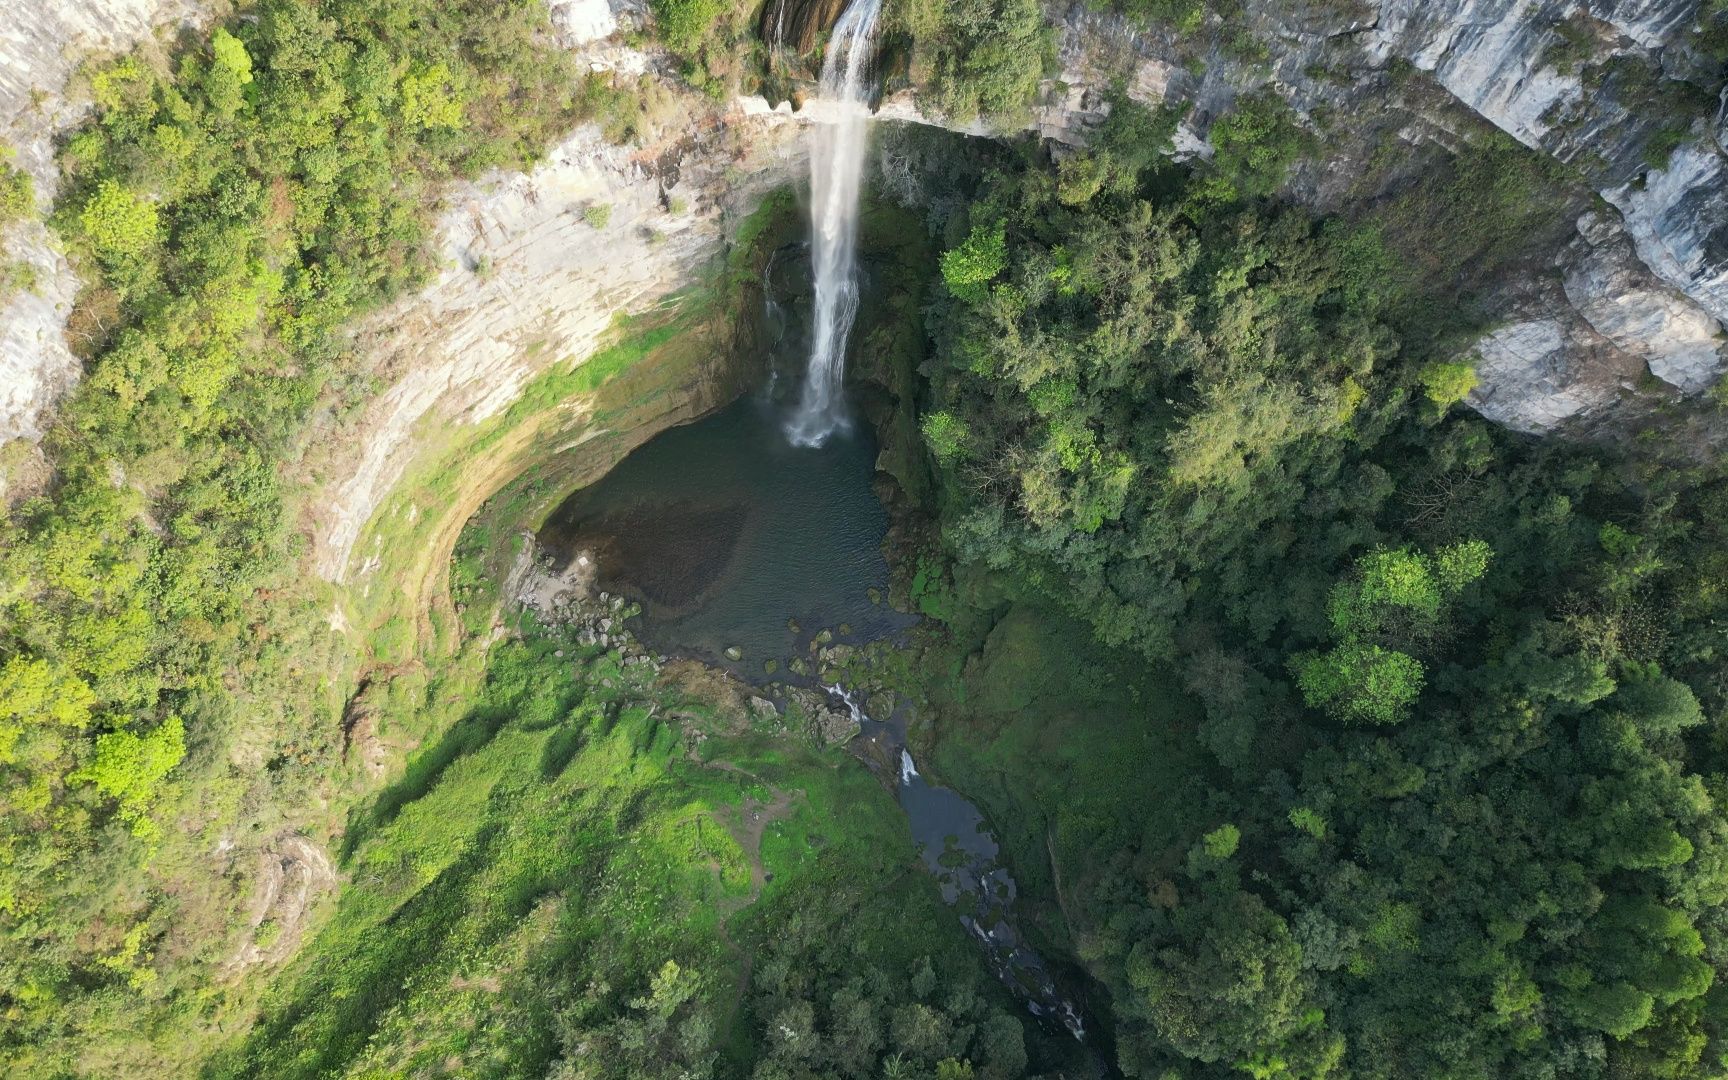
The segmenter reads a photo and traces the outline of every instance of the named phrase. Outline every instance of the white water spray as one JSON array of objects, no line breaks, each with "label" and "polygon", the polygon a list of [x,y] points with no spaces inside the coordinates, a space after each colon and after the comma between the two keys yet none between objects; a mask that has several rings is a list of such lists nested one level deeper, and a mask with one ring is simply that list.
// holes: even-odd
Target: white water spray
[{"label": "white water spray", "polygon": [[865,78],[882,0],[852,0],[830,35],[821,76],[822,96],[834,106],[835,121],[814,126],[811,147],[812,206],[812,260],[815,294],[813,338],[803,395],[787,426],[787,436],[794,445],[816,447],[847,426],[842,389],[846,345],[858,306],[856,246],[859,195],[867,146],[868,96]]}]

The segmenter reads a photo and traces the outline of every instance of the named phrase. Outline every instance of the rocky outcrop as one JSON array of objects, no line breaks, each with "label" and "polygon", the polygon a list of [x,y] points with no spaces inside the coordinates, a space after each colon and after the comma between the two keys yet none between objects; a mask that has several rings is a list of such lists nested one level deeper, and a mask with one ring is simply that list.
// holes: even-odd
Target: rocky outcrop
[{"label": "rocky outcrop", "polygon": [[[1571,419],[1593,416],[1617,400],[1623,388],[1629,389],[1636,372],[1626,370],[1617,353],[1585,324],[1554,315],[1550,307],[1539,303],[1522,319],[1514,311],[1512,320],[1485,335],[1475,346],[1476,368],[1480,383],[1468,398],[1470,405],[1487,418],[1524,433],[1544,433]],[[1615,383],[1615,374],[1625,382]]]},{"label": "rocky outcrop", "polygon": [[255,853],[250,896],[246,903],[242,941],[223,966],[223,974],[230,979],[239,977],[252,967],[279,963],[296,952],[315,904],[338,887],[338,876],[331,858],[317,843],[305,836],[285,833],[265,845]]},{"label": "rocky outcrop", "polygon": [[[1472,400],[1489,417],[1524,431],[1547,431],[1612,404],[1641,367],[1689,394],[1713,384],[1728,361],[1717,335],[1728,320],[1728,162],[1723,115],[1694,123],[1693,136],[1661,169],[1647,161],[1653,141],[1685,121],[1667,105],[1668,68],[1687,68],[1677,44],[1699,16],[1697,0],[1359,0],[1324,4],[1248,4],[1239,19],[1251,47],[1194,54],[1193,36],[1148,29],[1076,3],[1059,20],[1062,75],[1033,121],[1042,135],[1079,142],[1104,113],[1103,90],[1119,78],[1131,97],[1144,102],[1184,101],[1190,117],[1178,135],[1178,152],[1204,154],[1204,132],[1244,93],[1270,85],[1319,126],[1322,116],[1350,116],[1346,131],[1330,131],[1328,160],[1295,172],[1290,194],[1323,210],[1396,187],[1410,174],[1381,169],[1377,189],[1362,189],[1373,151],[1394,140],[1409,148],[1399,156],[1420,168],[1422,144],[1457,145],[1461,106],[1531,147],[1573,165],[1621,214],[1595,216],[1576,241],[1555,254],[1565,289],[1510,288],[1501,298],[1502,327],[1480,342],[1482,388]],[[1445,96],[1432,99],[1394,74],[1399,66],[1427,73]]]},{"label": "rocky outcrop", "polygon": [[[1078,2],[1055,14],[1061,72],[1028,121],[1050,139],[1078,144],[1107,112],[1106,90],[1119,78],[1136,100],[1190,102],[1177,151],[1205,156],[1207,129],[1243,93],[1271,85],[1310,117],[1350,115],[1345,148],[1293,175],[1292,194],[1324,210],[1377,192],[1360,187],[1370,170],[1383,191],[1422,166],[1424,144],[1456,145],[1464,109],[1583,171],[1619,212],[1597,215],[1555,263],[1563,289],[1511,289],[1503,299],[1504,327],[1482,342],[1485,413],[1524,430],[1545,430],[1610,403],[1639,364],[1686,393],[1710,385],[1724,365],[1715,325],[1728,319],[1728,175],[1720,114],[1657,169],[1644,160],[1652,137],[1675,117],[1648,102],[1669,69],[1685,73],[1679,41],[1697,14],[1693,0],[1342,0],[1336,3],[1247,3],[1232,46],[1219,34],[1197,55],[1198,36],[1146,29]],[[753,98],[690,117],[686,129],[648,150],[609,146],[593,128],[572,133],[532,174],[499,178],[458,193],[442,223],[448,267],[428,289],[365,327],[361,335],[386,388],[351,431],[355,458],[331,464],[332,492],[315,559],[321,574],[342,577],[363,523],[412,460],[418,425],[481,422],[507,406],[531,377],[555,363],[579,363],[617,314],[640,310],[690,282],[724,237],[726,219],[761,190],[798,173],[797,124],[820,118],[820,102],[800,113]],[[198,18],[201,0],[58,0],[27,6],[0,43],[0,116],[46,202],[53,190],[51,136],[82,113],[63,93],[78,54],[127,46],[158,26]],[[40,435],[42,410],[78,373],[62,328],[77,286],[43,226],[30,222],[5,239],[8,252],[38,266],[38,286],[0,312],[0,438]],[[671,73],[667,60],[622,44],[647,18],[641,0],[550,0],[557,36],[594,70]],[[762,15],[791,21],[778,37],[813,38],[838,9],[827,0],[792,0]],[[883,117],[932,122],[904,92],[882,102]],[[1374,147],[1403,144],[1409,169],[1369,167]],[[1431,81],[1401,82],[1398,67],[1429,73]],[[1564,359],[1536,345],[1558,340]]]},{"label": "rocky outcrop", "polygon": [[1604,215],[1592,213],[1579,220],[1579,240],[1569,248],[1563,286],[1567,300],[1598,334],[1629,354],[1644,361],[1652,375],[1681,390],[1693,394],[1710,386],[1728,363],[1728,347],[1715,320],[1683,294],[1655,276],[1638,257],[1626,232]]},{"label": "rocky outcrop", "polygon": [[[66,92],[78,63],[85,57],[124,50],[151,36],[157,29],[198,22],[210,6],[202,0],[35,0],[8,6],[4,29],[0,31],[0,138],[14,153],[13,163],[34,176],[39,207],[45,211],[52,200],[58,180],[53,139],[86,115],[87,101]],[[77,378],[80,365],[65,341],[64,325],[79,283],[43,223],[30,219],[0,235],[0,261],[23,261],[34,267],[35,285],[0,303],[0,443],[19,437],[34,440],[40,437],[44,415]]]},{"label": "rocky outcrop", "polygon": [[[1462,102],[1525,144],[1579,167],[1620,212],[1640,260],[1669,288],[1651,290],[1641,281],[1627,280],[1622,318],[1595,306],[1585,317],[1623,348],[1651,359],[1653,374],[1690,392],[1714,382],[1723,366],[1708,323],[1728,324],[1728,161],[1723,152],[1723,115],[1692,121],[1693,141],[1676,149],[1663,167],[1652,167],[1649,148],[1657,134],[1688,122],[1663,97],[1663,53],[1700,15],[1694,0],[1597,0],[1588,6],[1552,0],[1384,0],[1371,48],[1381,55],[1400,55],[1429,72]],[[1604,282],[1601,259],[1569,271],[1567,295],[1576,298],[1573,281]],[[1599,219],[1585,250],[1601,252],[1622,246],[1606,234],[1619,225]],[[1600,301],[1602,289],[1584,289]]]},{"label": "rocky outcrop", "polygon": [[1651,171],[1641,184],[1628,184],[1605,195],[1622,213],[1641,258],[1656,273],[1723,324],[1728,325],[1728,153],[1728,102],[1727,98],[1711,137],[1677,150],[1665,168]]},{"label": "rocky outcrop", "polygon": [[764,185],[789,177],[793,152],[785,146],[754,144],[760,159],[746,159],[750,184],[731,187],[724,182],[739,147],[721,134],[662,159],[644,161],[630,148],[609,144],[595,127],[583,127],[558,146],[532,173],[504,176],[456,194],[441,222],[446,266],[436,282],[368,322],[360,334],[386,387],[337,443],[351,449],[349,459],[331,466],[336,481],[317,537],[316,568],[330,580],[342,579],[361,530],[418,452],[424,425],[477,425],[501,413],[533,377],[555,364],[577,364],[588,357],[619,315],[638,313],[691,282],[719,247],[727,217]]},{"label": "rocky outcrop", "polygon": [[[1723,155],[1720,113],[1713,128],[1696,121],[1695,141],[1676,150],[1664,168],[1652,168],[1647,158],[1653,138],[1678,122],[1671,109],[1658,106],[1664,50],[1698,18],[1699,5],[1691,0],[1599,0],[1589,5],[1535,0],[1383,0],[1369,50],[1379,56],[1399,55],[1434,75],[1458,100],[1521,141],[1580,168],[1625,218],[1591,215],[1562,260],[1566,299],[1591,327],[1615,347],[1645,362],[1654,376],[1690,394],[1716,382],[1728,360],[1719,333],[1728,320],[1728,161]],[[1548,405],[1578,404],[1570,415],[1533,402],[1527,418],[1544,430],[1602,399],[1606,380],[1574,378],[1560,399],[1546,399]],[[1573,353],[1562,367],[1579,377],[1602,363],[1603,351],[1593,343]],[[1505,369],[1489,364],[1482,374],[1494,400],[1517,398],[1520,381],[1491,386]],[[1484,357],[1510,355],[1503,347],[1510,326],[1483,345]],[[1552,325],[1566,320],[1557,310],[1547,318]]]}]

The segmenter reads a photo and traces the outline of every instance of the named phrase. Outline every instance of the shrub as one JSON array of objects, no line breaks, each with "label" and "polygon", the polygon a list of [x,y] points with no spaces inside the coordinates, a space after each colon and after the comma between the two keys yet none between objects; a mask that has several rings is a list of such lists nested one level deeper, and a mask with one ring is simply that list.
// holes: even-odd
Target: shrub
[{"label": "shrub", "polygon": [[33,179],[30,174],[11,165],[0,163],[0,228],[34,213],[35,205]]},{"label": "shrub", "polygon": [[922,435],[933,456],[943,465],[950,465],[962,458],[966,452],[967,433],[963,423],[951,412],[939,411],[924,415],[920,425]]},{"label": "shrub", "polygon": [[1418,378],[1427,399],[1443,409],[1462,400],[1478,385],[1478,377],[1473,365],[1466,362],[1433,361],[1427,364],[1420,370]]}]

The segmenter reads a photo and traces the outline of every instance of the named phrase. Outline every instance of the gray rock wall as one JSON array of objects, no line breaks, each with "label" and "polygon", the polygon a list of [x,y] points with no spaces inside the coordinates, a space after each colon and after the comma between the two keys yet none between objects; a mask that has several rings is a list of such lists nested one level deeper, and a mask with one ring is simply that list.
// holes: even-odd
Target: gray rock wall
[{"label": "gray rock wall", "polygon": [[[1646,153],[1657,133],[1687,119],[1668,104],[1662,72],[1688,68],[1681,41],[1699,17],[1699,0],[1379,0],[1307,4],[1264,0],[1247,4],[1242,20],[1265,51],[1259,60],[1213,50],[1195,58],[1192,41],[1072,4],[1059,19],[1062,84],[1034,120],[1047,136],[1077,142],[1101,114],[1103,91],[1118,76],[1141,102],[1186,101],[1193,107],[1178,150],[1203,154],[1202,135],[1239,95],[1270,85],[1308,115],[1348,116],[1348,131],[1329,160],[1301,168],[1292,178],[1290,194],[1322,209],[1378,193],[1360,189],[1374,148],[1395,140],[1413,169],[1421,167],[1423,144],[1457,145],[1459,109],[1474,113],[1525,144],[1572,165],[1618,211],[1592,217],[1585,233],[1556,253],[1553,268],[1565,289],[1510,286],[1499,300],[1506,326],[1481,342],[1481,391],[1471,399],[1485,415],[1520,430],[1541,432],[1608,409],[1642,368],[1687,394],[1711,386],[1728,364],[1720,330],[1728,323],[1728,160],[1723,116],[1694,118],[1692,135],[1663,168],[1652,168]],[[1389,76],[1399,63],[1427,73],[1444,96],[1434,101]],[[1380,182],[1393,187],[1403,178],[1393,169]]]},{"label": "gray rock wall", "polygon": [[[200,21],[211,5],[203,0],[16,0],[0,18],[0,140],[13,151],[13,163],[34,176],[39,207],[46,212],[57,185],[53,139],[83,117],[88,104],[66,94],[77,66],[86,57],[126,50],[159,30]],[[39,439],[45,414],[78,376],[79,364],[65,342],[64,325],[79,284],[46,227],[34,220],[20,223],[0,235],[0,259],[26,261],[36,268],[36,286],[0,306],[0,445],[14,438]]]}]

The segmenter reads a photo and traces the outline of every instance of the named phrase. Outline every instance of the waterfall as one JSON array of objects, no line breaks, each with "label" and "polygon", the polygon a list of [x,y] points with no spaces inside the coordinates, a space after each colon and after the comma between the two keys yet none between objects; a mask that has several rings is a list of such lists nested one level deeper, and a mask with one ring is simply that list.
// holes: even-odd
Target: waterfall
[{"label": "waterfall", "polygon": [[832,123],[816,123],[811,135],[812,223],[812,262],[815,296],[812,345],[801,399],[786,427],[787,436],[794,445],[816,447],[847,426],[842,389],[846,345],[858,306],[858,285],[855,253],[859,196],[867,144],[868,109],[866,76],[881,0],[852,0],[831,33],[821,75],[822,97],[836,110]]}]

